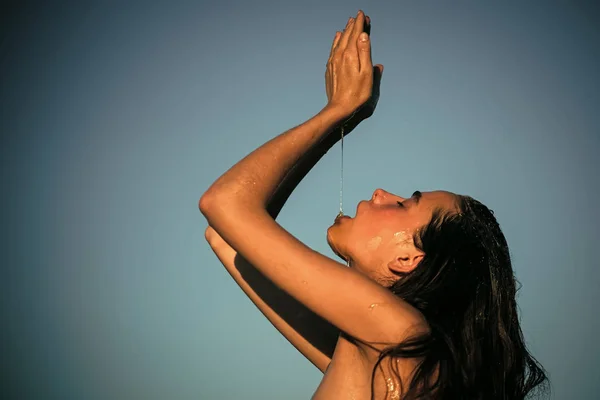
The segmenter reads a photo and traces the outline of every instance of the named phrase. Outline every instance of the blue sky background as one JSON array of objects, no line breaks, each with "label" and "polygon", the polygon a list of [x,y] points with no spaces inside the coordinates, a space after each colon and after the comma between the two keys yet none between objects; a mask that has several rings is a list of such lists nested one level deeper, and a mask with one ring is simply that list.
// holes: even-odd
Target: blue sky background
[{"label": "blue sky background", "polygon": [[[260,144],[315,115],[325,104],[324,71],[333,35],[361,8],[372,18],[373,60],[385,66],[378,110],[345,141],[345,209],[353,215],[354,205],[380,187],[405,196],[417,190],[444,189],[473,196],[494,209],[508,239],[521,289],[518,299],[525,336],[531,351],[549,371],[555,399],[595,399],[600,388],[598,318],[600,276],[598,261],[600,173],[600,15],[593,3],[578,2],[288,1],[152,2],[114,5],[51,4],[22,6],[15,12],[2,12],[0,111],[2,183],[2,330],[2,388],[9,399],[309,399],[322,375],[282,338],[238,288],[202,238],[206,223],[196,207],[199,197],[220,174]],[[299,186],[280,216],[282,226],[313,248],[334,258],[325,241],[325,231],[338,210],[340,150],[336,145]]]}]

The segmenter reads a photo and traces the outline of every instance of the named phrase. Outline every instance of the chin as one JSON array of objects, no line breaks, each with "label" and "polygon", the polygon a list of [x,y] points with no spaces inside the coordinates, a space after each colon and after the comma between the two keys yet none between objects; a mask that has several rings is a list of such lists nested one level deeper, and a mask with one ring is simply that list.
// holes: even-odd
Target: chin
[{"label": "chin", "polygon": [[327,231],[327,242],[332,251],[341,259],[345,262],[346,261],[338,249],[335,243],[339,243],[339,232],[337,232],[337,227],[333,224]]},{"label": "chin", "polygon": [[333,231],[334,231],[334,227],[332,224],[327,230],[326,235],[326,239],[328,244],[332,249],[333,247],[333,238],[335,235]]},{"label": "chin", "polygon": [[333,239],[335,235],[332,231],[333,231],[333,226],[327,229],[327,233],[326,236],[327,243],[331,249],[335,252],[335,247],[334,243],[335,243],[334,239]]}]

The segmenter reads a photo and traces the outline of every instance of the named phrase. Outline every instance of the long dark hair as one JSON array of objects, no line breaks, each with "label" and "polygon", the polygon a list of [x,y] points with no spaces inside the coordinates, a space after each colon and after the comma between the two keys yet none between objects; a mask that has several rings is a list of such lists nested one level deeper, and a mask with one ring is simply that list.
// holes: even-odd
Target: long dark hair
[{"label": "long dark hair", "polygon": [[415,235],[415,245],[425,254],[418,266],[391,286],[390,290],[420,311],[429,323],[430,333],[411,338],[382,352],[373,371],[373,383],[376,370],[386,357],[413,358],[421,360],[416,368],[411,381],[402,386],[402,398],[481,399],[524,399],[527,395],[545,391],[548,381],[543,368],[527,350],[518,318],[516,298],[516,284],[507,243],[493,212],[480,202],[468,196],[458,196],[458,214],[435,210],[431,221]]}]

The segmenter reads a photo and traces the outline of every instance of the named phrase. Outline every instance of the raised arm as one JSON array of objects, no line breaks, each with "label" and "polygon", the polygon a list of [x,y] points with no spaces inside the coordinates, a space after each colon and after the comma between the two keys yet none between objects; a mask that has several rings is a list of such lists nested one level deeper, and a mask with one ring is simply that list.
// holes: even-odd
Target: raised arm
[{"label": "raised arm", "polygon": [[350,20],[342,37],[337,37],[328,68],[331,72],[328,84],[329,103],[321,112],[301,125],[282,134],[266,143],[244,158],[218,179],[200,199],[199,208],[220,236],[277,286],[318,315],[349,335],[364,343],[375,344],[396,343],[422,322],[413,309],[387,290],[358,272],[312,250],[299,241],[276,223],[267,211],[268,202],[286,176],[304,155],[324,140],[334,127],[367,102],[373,94],[373,68],[370,57],[370,45],[368,40],[358,42],[363,29],[364,15],[359,11],[356,21]]},{"label": "raised arm", "polygon": [[[235,281],[262,313],[289,342],[320,370],[324,372],[329,364],[340,331],[329,323],[321,318],[275,285],[223,240],[215,230],[209,226],[206,231],[205,236],[212,249]],[[339,125],[333,131],[331,135],[299,160],[275,192],[267,207],[267,212],[275,220],[283,206],[297,185],[323,156],[336,142],[335,138],[341,136]],[[345,133],[349,132],[352,127],[346,126]]]},{"label": "raised arm", "polygon": [[[206,230],[205,236],[214,252],[235,281],[257,307],[286,339],[320,370],[324,372],[330,362],[339,334],[339,330],[275,285],[226,242],[210,225]],[[274,220],[291,194],[298,184],[314,166],[340,138],[342,131],[346,136],[365,118],[372,114],[372,109],[364,107],[348,119],[337,125],[315,146],[302,156],[285,177],[268,202],[266,211]],[[331,62],[336,45],[341,37],[340,33],[336,33],[330,56]],[[365,32],[370,32],[369,20],[366,16]],[[328,100],[332,94],[332,85],[327,85]],[[330,78],[330,68],[326,74],[326,79]]]},{"label": "raised arm", "polygon": [[[214,252],[236,282],[258,308],[284,337],[320,370],[324,372],[331,360],[339,332],[337,328],[317,315],[284,291],[282,291],[227,243],[210,225],[206,230],[205,236]],[[346,136],[365,118],[371,115],[373,110],[366,105],[342,123],[335,125],[317,145],[308,150],[291,168],[281,183],[276,189],[266,205],[268,213],[274,220],[293,191],[299,183],[314,166],[340,138],[342,131]],[[330,80],[332,71],[328,67],[326,74],[328,100],[334,92]],[[332,46],[329,61],[332,61],[335,48],[341,37],[338,31]],[[364,31],[370,32],[369,20],[366,16],[367,24]]]}]

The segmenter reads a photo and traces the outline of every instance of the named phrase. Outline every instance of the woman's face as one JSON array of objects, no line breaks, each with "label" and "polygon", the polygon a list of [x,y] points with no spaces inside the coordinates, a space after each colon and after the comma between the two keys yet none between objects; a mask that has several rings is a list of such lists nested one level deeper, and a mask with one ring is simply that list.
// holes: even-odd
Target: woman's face
[{"label": "woman's face", "polygon": [[350,260],[350,265],[384,286],[389,286],[399,278],[398,273],[411,271],[425,255],[414,246],[413,237],[421,227],[430,221],[434,208],[440,208],[451,211],[457,209],[458,196],[448,191],[416,192],[409,198],[404,198],[377,188],[369,201],[359,201],[354,218],[344,216],[336,219],[333,225],[328,228],[327,235],[328,244],[337,255],[346,260]]}]

